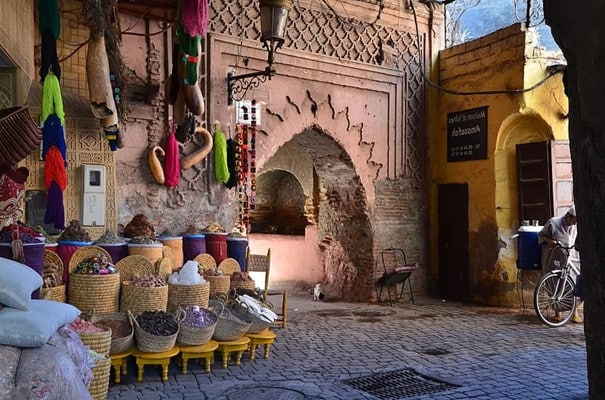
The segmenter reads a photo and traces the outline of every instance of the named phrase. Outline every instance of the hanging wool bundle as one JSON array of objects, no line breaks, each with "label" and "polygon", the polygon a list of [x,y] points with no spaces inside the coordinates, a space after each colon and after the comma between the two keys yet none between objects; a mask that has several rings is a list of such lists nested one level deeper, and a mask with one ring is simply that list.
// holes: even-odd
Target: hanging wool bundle
[{"label": "hanging wool bundle", "polygon": [[44,82],[47,75],[51,70],[60,80],[61,70],[57,53],[56,42],[60,33],[60,17],[57,4],[57,0],[39,0],[38,6],[39,26],[41,37],[41,64],[39,74],[41,79],[40,82]]},{"label": "hanging wool bundle", "polygon": [[175,136],[175,130],[172,126],[166,140],[165,153],[165,161],[164,170],[165,178],[164,185],[168,187],[174,187],[178,186],[180,175],[179,146]]},{"label": "hanging wool bundle", "polygon": [[198,77],[197,74],[199,58],[199,48],[201,40],[201,36],[191,36],[182,30],[177,28],[177,32],[179,39],[179,49],[182,59],[179,61],[185,63],[185,72],[184,76],[180,76],[181,82],[186,85],[196,85]]},{"label": "hanging wool bundle", "polygon": [[46,154],[45,161],[44,175],[45,187],[48,192],[52,183],[56,182],[62,192],[67,188],[67,177],[65,165],[65,162],[59,150],[56,146],[51,146]]},{"label": "hanging wool bundle", "polygon": [[208,25],[208,5],[207,0],[181,0],[179,3],[179,8],[181,16],[181,20],[185,31],[189,36],[203,36],[206,34]]},{"label": "hanging wool bundle", "polygon": [[220,124],[216,123],[215,125],[214,142],[214,150],[215,172],[215,177],[217,182],[224,183],[228,182],[230,177],[229,169],[227,163],[227,143],[225,135],[220,128]]},{"label": "hanging wool bundle", "polygon": [[42,106],[42,121],[45,122],[49,115],[54,114],[59,118],[61,125],[65,125],[65,116],[60,85],[57,77],[54,73],[50,73],[45,76],[43,87]]},{"label": "hanging wool bundle", "polygon": [[59,119],[56,114],[51,114],[45,119],[42,131],[43,135],[42,148],[42,158],[44,159],[51,146],[56,146],[61,154],[66,165],[67,155],[66,156],[67,147],[65,139],[63,127]]},{"label": "hanging wool bundle", "polygon": [[235,141],[232,139],[228,139],[226,143],[227,149],[227,162],[229,173],[229,179],[225,183],[225,187],[230,189],[236,186],[237,182],[236,160],[236,156],[237,148]]},{"label": "hanging wool bundle", "polygon": [[56,181],[53,181],[51,184],[47,194],[47,206],[44,218],[44,224],[52,224],[56,229],[63,230],[65,229],[65,213],[63,203],[63,193]]}]

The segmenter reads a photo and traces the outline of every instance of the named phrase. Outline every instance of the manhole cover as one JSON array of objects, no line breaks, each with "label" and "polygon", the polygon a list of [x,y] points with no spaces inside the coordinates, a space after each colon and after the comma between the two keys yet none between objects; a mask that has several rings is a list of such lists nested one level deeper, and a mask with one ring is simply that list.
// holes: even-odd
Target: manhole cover
[{"label": "manhole cover", "polygon": [[252,388],[240,389],[227,395],[227,400],[239,400],[262,399],[260,398],[271,400],[305,400],[307,399],[306,395],[298,391],[285,388],[269,387],[256,387]]},{"label": "manhole cover", "polygon": [[417,396],[431,394],[444,391],[458,387],[458,386],[423,375],[410,368],[405,369],[373,374],[368,376],[344,380],[343,383],[356,389],[365,392],[382,400],[397,400]]}]

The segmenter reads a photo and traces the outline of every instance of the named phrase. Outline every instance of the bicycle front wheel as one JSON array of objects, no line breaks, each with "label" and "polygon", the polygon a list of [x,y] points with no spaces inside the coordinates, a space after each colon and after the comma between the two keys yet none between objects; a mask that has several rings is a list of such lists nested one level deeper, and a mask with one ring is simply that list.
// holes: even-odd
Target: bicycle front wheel
[{"label": "bicycle front wheel", "polygon": [[572,279],[568,276],[564,279],[562,279],[560,271],[549,273],[543,276],[536,286],[534,293],[534,307],[537,315],[542,322],[552,327],[558,327],[567,323],[572,317],[575,311],[577,304],[577,300],[574,295],[575,289],[575,285]]}]

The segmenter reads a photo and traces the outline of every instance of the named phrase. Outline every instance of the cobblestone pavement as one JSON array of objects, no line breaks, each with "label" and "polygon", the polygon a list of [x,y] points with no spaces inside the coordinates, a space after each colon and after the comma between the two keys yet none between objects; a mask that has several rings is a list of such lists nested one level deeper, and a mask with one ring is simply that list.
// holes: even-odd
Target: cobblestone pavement
[{"label": "cobblestone pavement", "polygon": [[[232,365],[223,370],[218,355],[210,373],[206,373],[195,360],[189,361],[189,373],[183,376],[173,360],[168,382],[162,382],[157,367],[147,366],[143,383],[137,383],[134,361],[129,360],[129,371],[120,384],[113,383],[113,373],[107,399],[132,400],[138,399],[205,400],[281,400],[448,399],[588,399],[584,325],[570,324],[560,328],[550,328],[539,323],[532,309],[516,310],[475,306],[424,298],[416,299],[416,303],[400,302],[391,307],[384,305],[314,302],[311,295],[300,293],[289,296],[288,328],[275,330],[277,338],[266,361],[259,350],[253,362],[245,354],[239,367]],[[394,375],[386,380],[374,374],[392,371]],[[377,393],[377,389],[390,387],[391,392]],[[357,378],[362,387],[348,380]]]}]

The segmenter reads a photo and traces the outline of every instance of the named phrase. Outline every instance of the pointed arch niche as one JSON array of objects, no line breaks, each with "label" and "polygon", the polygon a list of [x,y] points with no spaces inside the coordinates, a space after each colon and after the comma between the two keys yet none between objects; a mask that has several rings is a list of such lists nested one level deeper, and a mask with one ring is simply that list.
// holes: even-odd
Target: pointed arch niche
[{"label": "pointed arch niche", "polygon": [[501,236],[510,237],[510,233],[517,230],[519,224],[518,217],[518,211],[516,159],[516,144],[544,141],[553,139],[552,129],[540,116],[529,114],[516,113],[505,119],[501,126],[497,139],[495,153],[495,177],[496,181],[495,194],[496,220],[498,228],[505,231]]}]

